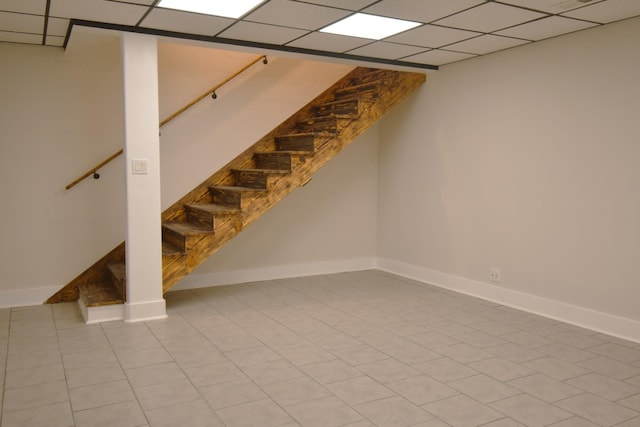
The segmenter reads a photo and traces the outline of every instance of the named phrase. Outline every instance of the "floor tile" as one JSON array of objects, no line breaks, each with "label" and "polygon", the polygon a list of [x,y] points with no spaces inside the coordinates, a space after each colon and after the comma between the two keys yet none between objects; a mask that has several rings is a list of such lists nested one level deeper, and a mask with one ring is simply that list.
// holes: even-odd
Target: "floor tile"
[{"label": "floor tile", "polygon": [[536,374],[516,379],[507,383],[531,395],[548,402],[553,402],[564,399],[576,395],[580,394],[584,391],[582,390],[542,374]]},{"label": "floor tile", "polygon": [[608,343],[588,348],[588,351],[603,356],[626,363],[630,363],[635,362],[640,360],[640,351],[632,349],[622,345],[613,343]]},{"label": "floor tile", "polygon": [[424,333],[406,337],[406,339],[433,350],[438,348],[452,345],[460,343],[460,341],[438,332],[431,331]]},{"label": "floor tile", "polygon": [[522,393],[518,389],[505,384],[486,375],[482,374],[447,383],[449,386],[468,396],[473,398],[483,403],[489,403]]},{"label": "floor tile", "polygon": [[173,361],[173,359],[169,353],[161,347],[159,347],[124,350],[117,353],[118,360],[124,369],[129,369],[157,364],[161,364]]},{"label": "floor tile", "polygon": [[281,359],[281,357],[274,351],[265,346],[261,346],[259,347],[255,347],[227,352],[223,354],[238,366],[242,368],[260,364]]},{"label": "floor tile", "polygon": [[293,421],[291,417],[277,405],[272,401],[268,399],[257,401],[218,410],[216,412],[225,425],[231,427],[253,427],[258,425],[266,427],[275,427]]},{"label": "floor tile", "polygon": [[583,361],[578,363],[579,366],[615,379],[624,380],[635,376],[640,375],[640,367],[638,367],[602,356],[596,358]]},{"label": "floor tile", "polygon": [[231,362],[222,362],[211,364],[185,368],[183,371],[189,378],[193,384],[197,387],[239,380],[246,379],[246,375],[236,365]]},{"label": "floor tile", "polygon": [[495,321],[490,321],[486,320],[470,325],[472,328],[477,330],[491,335],[498,336],[504,335],[510,333],[516,332],[517,329],[504,323]]},{"label": "floor tile", "polygon": [[304,377],[266,385],[261,387],[268,395],[272,399],[282,406],[287,406],[309,401],[323,398],[332,395],[329,391],[310,378]]},{"label": "floor tile", "polygon": [[67,386],[65,381],[57,381],[55,382],[5,390],[3,402],[3,414],[5,415],[10,412],[68,401],[69,397]]},{"label": "floor tile", "polygon": [[354,346],[341,348],[332,350],[331,353],[332,353],[349,364],[353,366],[381,360],[389,358],[390,356],[365,344],[359,344]]},{"label": "floor tile", "polygon": [[363,420],[363,417],[336,397],[328,397],[284,407],[285,409],[301,425],[307,427],[334,427],[343,426]]},{"label": "floor tile", "polygon": [[226,361],[229,360],[217,348],[210,344],[202,346],[188,348],[181,350],[175,350],[169,352],[171,356],[180,367],[184,368]]},{"label": "floor tile", "polygon": [[111,382],[72,389],[69,391],[73,412],[107,405],[117,403],[135,400],[135,397],[127,380],[120,380]]},{"label": "floor tile", "polygon": [[387,387],[415,404],[420,405],[443,399],[459,394],[458,391],[446,385],[427,376],[417,376],[386,384]]},{"label": "floor tile", "polygon": [[510,418],[504,418],[499,420],[491,422],[482,426],[483,427],[527,427],[522,424]]},{"label": "floor tile", "polygon": [[65,376],[63,365],[61,363],[33,368],[8,371],[5,377],[4,386],[6,390],[22,387],[49,383],[64,380]]},{"label": "floor tile", "polygon": [[362,371],[352,367],[342,360],[329,360],[331,361],[320,362],[302,366],[300,368],[301,370],[321,384],[326,384],[363,375]]},{"label": "floor tile", "polygon": [[251,380],[240,380],[200,387],[198,389],[200,393],[213,409],[218,409],[233,406],[267,398],[267,395],[257,386]]},{"label": "floor tile", "polygon": [[538,347],[549,345],[555,343],[555,341],[539,335],[530,332],[524,331],[519,331],[508,334],[502,335],[501,338],[529,349],[534,349]]},{"label": "floor tile", "polygon": [[70,389],[120,380],[125,379],[125,375],[122,369],[118,363],[110,363],[108,364],[76,368],[73,367],[65,369],[67,382]]},{"label": "floor tile", "polygon": [[573,414],[552,405],[534,397],[522,393],[521,395],[515,396],[490,404],[491,407],[507,415],[517,421],[527,426],[534,427],[540,427],[550,425],[559,421],[570,418]]},{"label": "floor tile", "polygon": [[118,361],[112,349],[99,349],[101,348],[93,350],[67,354],[63,355],[62,358],[65,369],[72,369],[117,363]]},{"label": "floor tile", "polygon": [[150,385],[187,379],[184,373],[173,361],[168,363],[156,364],[137,368],[127,369],[125,373],[131,385],[134,389]]},{"label": "floor tile", "polygon": [[628,397],[629,398],[622,399],[616,402],[617,403],[624,406],[632,409],[636,411],[640,412],[640,394],[636,394],[636,395]]},{"label": "floor tile", "polygon": [[75,424],[69,402],[62,402],[53,404],[15,411],[6,411],[2,412],[2,427],[25,427],[29,426],[66,427],[75,427]]},{"label": "floor tile", "polygon": [[295,348],[279,350],[279,354],[284,358],[288,360],[295,365],[298,366],[325,361],[334,360],[336,356],[316,346],[303,346]]},{"label": "floor tile", "polygon": [[442,382],[447,382],[460,379],[477,374],[479,372],[465,365],[447,358],[441,358],[413,365],[413,367],[435,379]]},{"label": "floor tile", "polygon": [[150,423],[151,427],[179,427],[188,425],[188,427],[224,427],[223,423],[210,407],[203,400],[182,403],[150,410],[144,412]]},{"label": "floor tile", "polygon": [[441,358],[441,355],[418,344],[412,342],[408,342],[404,344],[387,348],[382,351],[387,355],[407,364],[413,364]]},{"label": "floor tile", "polygon": [[420,375],[419,371],[403,363],[393,359],[386,359],[378,361],[364,364],[357,366],[358,369],[377,381],[382,383],[386,383]]},{"label": "floor tile", "polygon": [[492,347],[485,348],[486,351],[495,355],[496,356],[513,362],[520,363],[541,358],[545,356],[543,353],[515,343],[511,343],[509,344],[504,344]]},{"label": "floor tile", "polygon": [[300,377],[304,375],[300,370],[289,362],[281,359],[274,361],[268,362],[243,368],[244,373],[258,385],[264,385]]},{"label": "floor tile", "polygon": [[572,417],[554,424],[550,427],[599,427],[599,426],[591,422],[579,417]]},{"label": "floor tile", "polygon": [[583,334],[574,332],[565,332],[563,333],[555,334],[548,337],[562,343],[564,343],[575,347],[584,349],[604,344],[604,341],[593,337],[588,335]]},{"label": "floor tile", "polygon": [[566,382],[584,391],[586,391],[600,397],[613,401],[621,399],[640,393],[640,388],[635,387],[621,381],[599,374],[588,374],[583,376],[577,377],[569,380]]},{"label": "floor tile", "polygon": [[364,376],[362,377],[354,378],[336,382],[327,385],[326,387],[328,390],[351,406],[376,400],[381,399],[395,395],[395,393],[388,388],[378,383],[369,377]]},{"label": "floor tile", "polygon": [[476,401],[467,396],[459,395],[421,406],[431,414],[441,419],[453,427],[472,427],[482,425],[505,417],[504,415],[493,409]]},{"label": "floor tile", "polygon": [[358,405],[354,408],[360,413],[377,426],[384,427],[396,427],[413,426],[421,422],[425,422],[434,418],[433,416],[414,404],[399,396],[396,396]]},{"label": "floor tile", "polygon": [[535,373],[535,371],[526,367],[521,364],[499,358],[492,358],[470,363],[469,366],[475,370],[486,374],[501,381],[506,381],[525,376],[530,375]]},{"label": "floor tile", "polygon": [[612,426],[627,420],[640,416],[640,413],[637,412],[588,393],[584,393],[555,403],[556,405],[569,411],[583,418],[603,426]]},{"label": "floor tile", "polygon": [[145,416],[140,407],[136,401],[130,401],[128,402],[120,403],[74,412],[74,417],[76,421],[76,427],[111,427],[116,425],[119,427],[138,427],[147,425],[147,421]]},{"label": "floor tile", "polygon": [[547,357],[523,363],[524,366],[531,369],[539,372],[558,380],[565,380],[582,375],[588,374],[589,370],[577,364],[573,364],[565,361],[550,357]]},{"label": "floor tile", "polygon": [[597,354],[587,351],[566,344],[559,343],[553,344],[547,346],[539,347],[536,350],[549,356],[572,363],[574,363],[597,357]]},{"label": "floor tile", "polygon": [[468,363],[493,358],[493,355],[468,344],[463,343],[454,345],[436,348],[434,351],[459,362],[467,364]]},{"label": "floor tile", "polygon": [[58,349],[39,351],[13,351],[10,346],[7,357],[6,366],[7,371],[30,369],[62,363],[61,355]]}]

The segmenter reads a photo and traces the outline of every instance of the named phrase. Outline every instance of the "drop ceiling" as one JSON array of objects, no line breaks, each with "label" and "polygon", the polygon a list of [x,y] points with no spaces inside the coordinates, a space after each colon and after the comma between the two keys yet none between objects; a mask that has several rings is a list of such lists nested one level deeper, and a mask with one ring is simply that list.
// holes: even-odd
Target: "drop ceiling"
[{"label": "drop ceiling", "polygon": [[[17,43],[63,47],[76,26],[107,28],[220,43],[359,60],[369,62],[425,68],[431,68],[450,63],[633,17],[640,16],[640,0],[506,0],[494,1],[472,0],[268,0],[238,19],[225,18],[156,7],[158,0],[0,0],[0,42]],[[318,30],[357,12],[420,22],[418,27],[381,40],[376,40],[323,33]]]}]

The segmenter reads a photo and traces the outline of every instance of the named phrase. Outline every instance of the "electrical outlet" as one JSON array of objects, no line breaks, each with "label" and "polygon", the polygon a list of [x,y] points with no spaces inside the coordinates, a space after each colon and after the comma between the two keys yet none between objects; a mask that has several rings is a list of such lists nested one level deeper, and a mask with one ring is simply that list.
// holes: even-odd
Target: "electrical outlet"
[{"label": "electrical outlet", "polygon": [[500,282],[501,280],[501,270],[498,268],[490,268],[489,271],[489,277],[490,281],[495,282]]}]

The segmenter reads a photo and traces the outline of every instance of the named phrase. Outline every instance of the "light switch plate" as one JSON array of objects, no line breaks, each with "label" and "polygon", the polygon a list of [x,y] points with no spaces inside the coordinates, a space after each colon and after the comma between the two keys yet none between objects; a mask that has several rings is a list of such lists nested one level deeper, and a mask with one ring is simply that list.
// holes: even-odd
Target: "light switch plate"
[{"label": "light switch plate", "polygon": [[148,173],[148,159],[133,159],[132,162],[132,174],[143,175],[149,174]]}]

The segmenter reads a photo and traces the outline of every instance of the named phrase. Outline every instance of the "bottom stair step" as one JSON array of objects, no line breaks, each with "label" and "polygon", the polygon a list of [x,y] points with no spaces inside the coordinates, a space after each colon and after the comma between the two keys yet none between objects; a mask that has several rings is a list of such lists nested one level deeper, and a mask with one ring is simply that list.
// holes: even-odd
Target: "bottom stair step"
[{"label": "bottom stair step", "polygon": [[82,284],[78,285],[79,294],[82,299],[85,306],[90,307],[94,307],[117,304],[123,304],[124,302],[117,289],[113,285],[104,283],[93,283],[89,284]]}]

